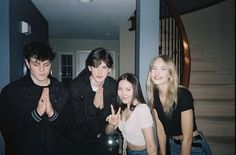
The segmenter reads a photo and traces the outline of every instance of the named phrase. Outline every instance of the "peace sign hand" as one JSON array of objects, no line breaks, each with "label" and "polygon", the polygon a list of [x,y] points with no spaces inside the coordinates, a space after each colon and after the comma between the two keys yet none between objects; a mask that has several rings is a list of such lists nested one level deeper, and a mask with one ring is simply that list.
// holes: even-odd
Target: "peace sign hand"
[{"label": "peace sign hand", "polygon": [[119,122],[120,116],[120,112],[121,108],[119,108],[119,109],[116,114],[113,106],[112,104],[111,106],[111,113],[106,119],[106,121],[110,124],[114,126],[117,126]]}]

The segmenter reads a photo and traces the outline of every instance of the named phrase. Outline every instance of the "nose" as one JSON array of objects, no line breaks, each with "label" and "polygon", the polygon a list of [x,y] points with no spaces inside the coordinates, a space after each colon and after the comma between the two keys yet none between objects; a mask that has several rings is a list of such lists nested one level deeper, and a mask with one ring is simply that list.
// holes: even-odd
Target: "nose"
[{"label": "nose", "polygon": [[103,69],[100,67],[98,67],[98,74],[102,74],[103,73]]},{"label": "nose", "polygon": [[45,69],[43,65],[40,65],[39,71],[43,72]]},{"label": "nose", "polygon": [[159,69],[155,69],[154,72],[154,74],[159,74],[160,72],[160,70]]}]

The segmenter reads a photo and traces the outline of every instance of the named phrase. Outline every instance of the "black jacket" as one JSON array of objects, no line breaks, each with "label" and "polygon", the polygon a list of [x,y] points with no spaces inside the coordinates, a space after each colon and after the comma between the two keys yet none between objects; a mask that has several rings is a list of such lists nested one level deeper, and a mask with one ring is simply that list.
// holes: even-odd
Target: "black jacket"
[{"label": "black jacket", "polygon": [[70,128],[68,135],[69,140],[76,144],[94,143],[106,138],[105,130],[106,124],[107,126],[106,118],[111,112],[110,105],[113,104],[115,108],[117,107],[116,102],[116,81],[112,78],[108,76],[105,80],[103,87],[104,89],[104,108],[100,110],[100,109],[96,108],[93,102],[95,96],[95,92],[91,88],[89,77],[90,77],[90,72],[85,69],[79,76],[72,81],[71,86],[71,101],[73,108],[73,123]]},{"label": "black jacket", "polygon": [[63,87],[61,83],[54,78],[50,76],[49,92],[50,96],[50,100],[55,112],[52,118],[48,118],[45,113],[41,118],[37,113],[35,109],[36,109],[40,98],[42,93],[43,87],[35,85],[32,80],[29,74],[28,74],[3,88],[0,95],[0,129],[3,135],[5,141],[6,149],[6,155],[51,155],[58,154],[57,149],[62,141],[62,133],[63,123],[61,123],[62,113],[65,106],[66,101],[64,100],[68,99],[65,95],[67,94]]}]

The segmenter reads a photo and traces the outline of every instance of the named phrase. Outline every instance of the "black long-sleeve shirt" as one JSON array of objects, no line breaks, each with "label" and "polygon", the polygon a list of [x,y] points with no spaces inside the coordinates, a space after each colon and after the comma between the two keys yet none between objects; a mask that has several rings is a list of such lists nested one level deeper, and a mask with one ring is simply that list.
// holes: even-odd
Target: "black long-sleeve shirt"
[{"label": "black long-sleeve shirt", "polygon": [[[112,78],[108,76],[105,80],[103,86],[104,106],[101,110],[95,106],[93,102],[96,92],[93,91],[90,82],[89,78],[91,73],[85,70],[76,78],[72,81],[71,86],[71,98],[72,108],[71,112],[73,113],[71,118],[73,121],[72,125],[69,127],[68,136],[69,141],[76,145],[92,144],[103,141],[107,136],[105,133],[105,128],[107,124],[106,117],[111,114],[111,110],[110,106],[111,104],[115,107],[117,107],[116,100],[116,81]],[[97,148],[91,148],[96,149]]]},{"label": "black long-sleeve shirt", "polygon": [[63,110],[65,106],[66,101],[65,92],[62,84],[54,78],[50,76],[50,84],[48,85],[50,98],[51,103],[54,109],[54,115],[50,118],[45,114],[42,116],[38,115],[36,109],[44,87],[39,86],[34,83],[31,78],[29,74],[16,81],[9,84],[2,89],[0,96],[0,129],[3,135],[5,143],[5,149],[6,155],[47,155],[51,155],[58,154],[58,149],[62,140],[63,123],[61,123]]}]

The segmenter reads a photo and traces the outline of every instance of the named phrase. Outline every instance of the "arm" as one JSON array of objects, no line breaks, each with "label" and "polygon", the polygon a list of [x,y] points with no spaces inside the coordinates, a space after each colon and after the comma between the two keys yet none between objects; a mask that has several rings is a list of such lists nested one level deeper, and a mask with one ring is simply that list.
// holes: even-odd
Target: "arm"
[{"label": "arm", "polygon": [[150,127],[142,129],[142,132],[144,136],[145,141],[148,154],[149,155],[157,155],[157,149],[154,138],[154,132],[152,127]]},{"label": "arm", "polygon": [[155,109],[153,109],[153,115],[156,123],[157,129],[157,133],[158,141],[160,149],[160,151],[161,155],[166,155],[166,137],[163,125],[162,124],[158,117],[157,113]]},{"label": "arm", "polygon": [[181,125],[183,134],[183,138],[181,151],[181,155],[190,155],[192,139],[193,131],[193,112],[191,108],[190,110],[188,110],[181,112]]}]

